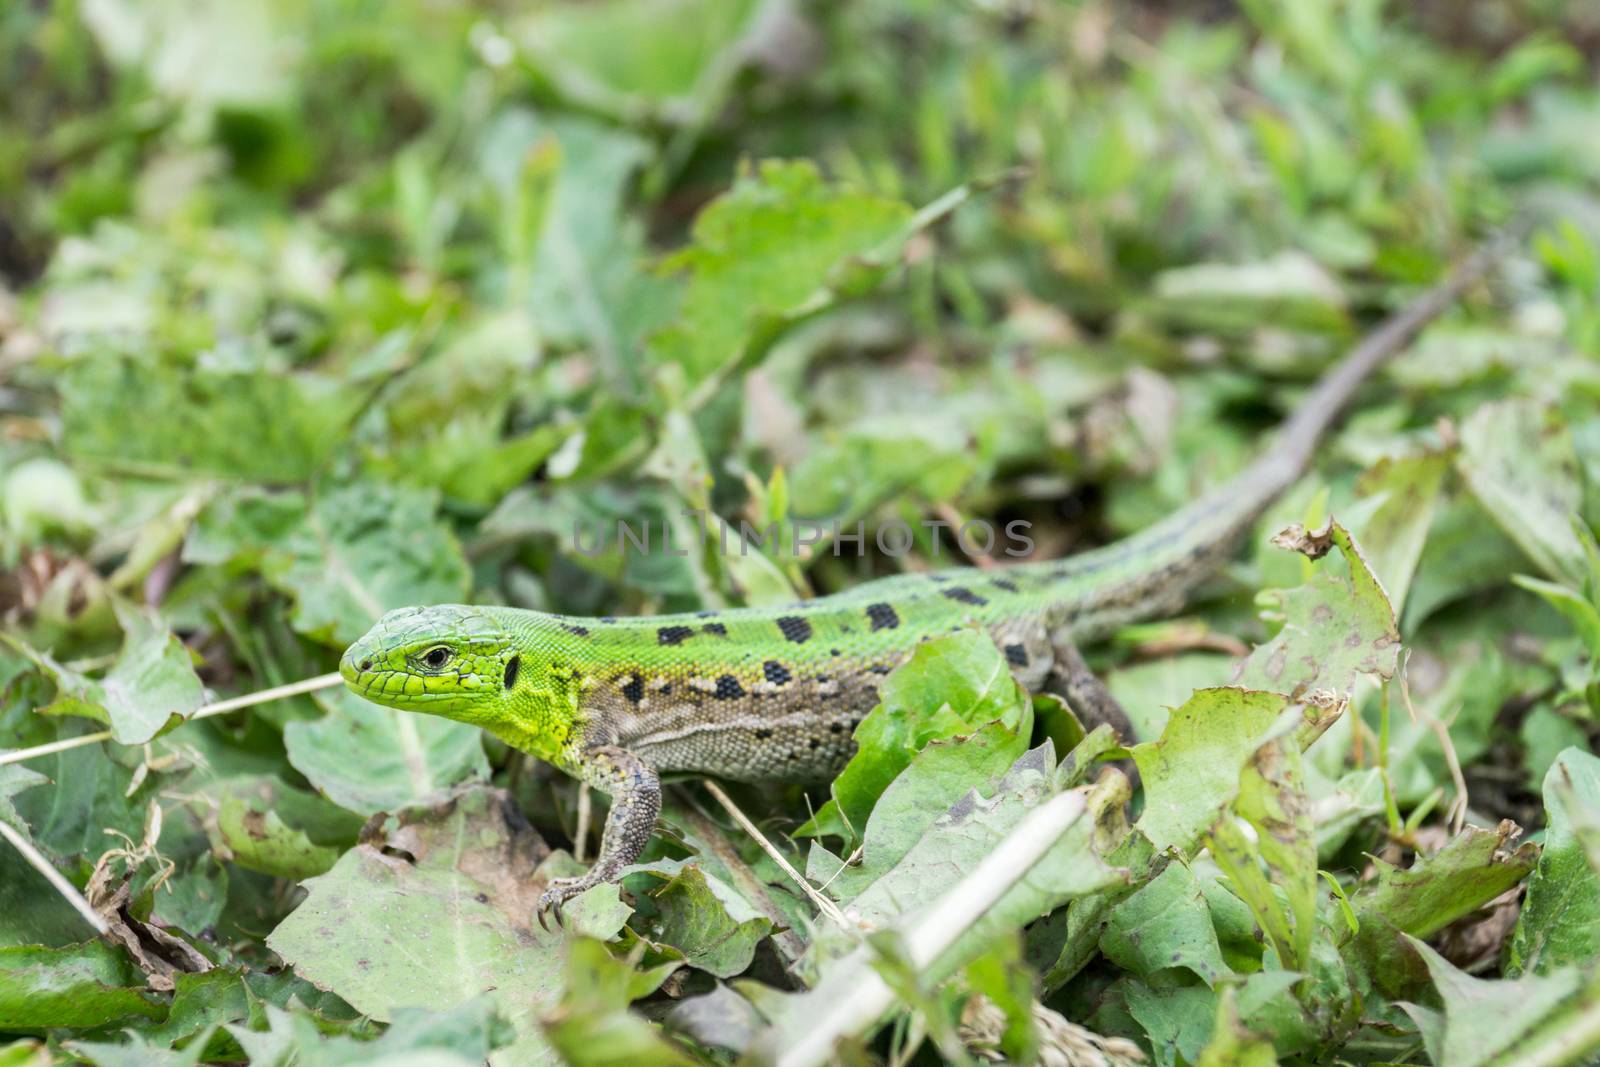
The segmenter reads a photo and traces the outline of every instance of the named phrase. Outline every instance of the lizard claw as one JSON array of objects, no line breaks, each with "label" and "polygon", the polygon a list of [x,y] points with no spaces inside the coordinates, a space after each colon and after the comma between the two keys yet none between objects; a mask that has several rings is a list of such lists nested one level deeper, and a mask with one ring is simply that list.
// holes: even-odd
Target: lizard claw
[{"label": "lizard claw", "polygon": [[558,879],[551,881],[536,903],[535,914],[542,929],[549,931],[548,917],[553,915],[558,926],[565,926],[561,909],[565,902],[597,883],[587,877]]}]

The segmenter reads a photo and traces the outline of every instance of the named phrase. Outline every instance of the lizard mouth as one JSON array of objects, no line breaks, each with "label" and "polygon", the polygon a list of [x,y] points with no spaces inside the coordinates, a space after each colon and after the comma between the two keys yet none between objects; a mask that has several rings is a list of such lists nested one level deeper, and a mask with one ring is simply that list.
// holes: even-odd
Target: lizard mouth
[{"label": "lizard mouth", "polygon": [[484,680],[472,672],[447,672],[426,675],[392,666],[390,662],[360,641],[348,647],[340,662],[340,673],[348,689],[369,701],[393,708],[435,711],[443,710],[443,705],[469,700],[484,689]]}]

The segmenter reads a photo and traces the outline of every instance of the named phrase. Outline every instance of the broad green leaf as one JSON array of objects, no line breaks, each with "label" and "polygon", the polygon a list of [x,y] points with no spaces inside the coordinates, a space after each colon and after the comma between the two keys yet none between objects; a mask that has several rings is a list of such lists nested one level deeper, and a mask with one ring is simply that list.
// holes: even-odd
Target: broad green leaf
[{"label": "broad green leaf", "polygon": [[342,689],[318,697],[327,714],[319,720],[289,722],[284,729],[284,743],[289,762],[337,805],[362,815],[394,810],[445,790],[468,778],[488,778],[488,766],[482,750],[482,732],[477,727],[438,717],[380,708]]},{"label": "broad green leaf", "polygon": [[433,493],[373,483],[355,483],[315,497],[298,526],[267,552],[263,570],[272,583],[295,597],[294,627],[326,643],[347,644],[359,638],[379,617],[393,609],[410,605],[461,601],[466,595],[470,574],[455,536],[435,516],[437,500]]},{"label": "broad green leaf", "polygon": [[[1298,701],[1319,690],[1331,690],[1337,696],[1348,697],[1361,673],[1389,678],[1395,670],[1399,649],[1399,635],[1390,601],[1349,534],[1338,522],[1332,520],[1321,530],[1312,533],[1294,525],[1274,539],[1277,544],[1320,562],[1311,578],[1301,587],[1265,594],[1282,617],[1282,628],[1272,640],[1256,649],[1240,667],[1234,681],[1242,686],[1278,692]],[[1329,558],[1329,550],[1336,547],[1340,554]]]},{"label": "broad green leaf", "polygon": [[665,267],[688,274],[679,321],[653,338],[648,353],[655,363],[679,363],[691,381],[700,381],[733,365],[743,354],[762,345],[758,332],[764,319],[798,317],[809,303],[831,300],[830,287],[862,285],[846,276],[856,260],[880,275],[898,255],[913,211],[901,202],[825,182],[811,163],[770,161],[740,175],[733,187],[702,211],[694,224],[692,245],[666,260]]},{"label": "broad green leaf", "polygon": [[[884,930],[910,918],[948,892],[1005,838],[1031,810],[1054,797],[1054,752],[1047,743],[1020,758],[989,799],[971,792],[942,815],[893,869],[885,873],[848,903],[846,915],[868,929]],[[1081,787],[1087,807],[1032,868],[1005,893],[918,977],[922,982],[938,982],[983,953],[1000,936],[1012,936],[1022,926],[1068,902],[1126,879],[1128,873],[1107,865],[1105,853],[1127,833],[1123,810],[1129,792],[1126,780],[1119,775],[1109,775],[1092,787]],[[874,950],[862,949],[858,936],[829,926],[820,930],[806,965],[812,974],[820,970],[823,978],[809,993],[786,1000],[765,1042],[779,1049],[807,1029],[828,1006],[853,995],[863,972],[874,964]]]},{"label": "broad green leaf", "polygon": [[1588,571],[1585,552],[1572,527],[1572,516],[1580,510],[1583,498],[1578,462],[1567,427],[1556,410],[1542,408],[1532,400],[1520,399],[1482,406],[1462,425],[1459,470],[1484,509],[1548,578],[1577,584]]},{"label": "broad green leaf", "polygon": [[156,1020],[164,1018],[168,1008],[146,992],[144,976],[118,950],[98,940],[56,949],[33,946],[0,947],[0,1031],[37,1032],[59,1027],[99,1028],[127,1023],[140,1018]]},{"label": "broad green leaf", "polygon": [[154,615],[118,605],[117,613],[124,632],[124,645],[106,676],[97,680],[59,664],[44,654],[32,653],[37,663],[58,685],[56,700],[40,710],[43,714],[84,716],[109,725],[118,744],[143,744],[174,723],[180,722],[204,703],[205,693],[187,648]]},{"label": "broad green leaf", "polygon": [[857,752],[832,784],[832,798],[796,835],[840,834],[853,841],[860,838],[874,805],[889,785],[929,742],[969,731],[996,719],[1018,730],[1023,722],[1029,722],[1030,705],[1017,685],[1003,656],[987,635],[975,630],[965,630],[919,644],[910,658],[886,678],[879,692],[880,704],[866,716],[856,730]]},{"label": "broad green leaf", "polygon": [[[384,833],[346,852],[329,872],[306,883],[307,899],[267,937],[269,946],[297,969],[297,973],[382,1022],[406,1007],[448,1010],[485,993],[516,1029],[517,1041],[493,1057],[494,1064],[529,1064],[549,1055],[536,1019],[556,1004],[570,935],[556,928],[545,932],[534,919],[534,906],[542,886],[533,874],[543,846],[500,791],[475,787],[438,808],[409,808],[392,817]],[[614,886],[599,886],[565,907],[566,928],[608,938],[619,932],[627,915]]]},{"label": "broad green leaf", "polygon": [[645,928],[652,940],[680,950],[688,963],[720,978],[732,978],[748,968],[760,941],[772,931],[774,925],[731,888],[721,883],[696,864],[683,864],[669,880],[649,895],[656,913]]},{"label": "broad green leaf", "polygon": [[1137,825],[1158,852],[1173,848],[1191,855],[1203,834],[1238,793],[1241,772],[1265,740],[1289,702],[1280,694],[1230,687],[1197,690],[1183,706],[1173,710],[1161,739],[1136,746],[1132,754],[1144,783],[1145,807]]},{"label": "broad green leaf", "polygon": [[1593,864],[1596,836],[1600,831],[1600,758],[1579,748],[1568,748],[1558,757],[1545,776],[1543,794],[1548,823],[1542,851],[1528,887],[1509,950],[1507,973],[1514,976],[1524,973],[1547,974],[1566,965],[1585,965],[1600,955],[1600,876]]},{"label": "broad green leaf", "polygon": [[[1583,986],[1583,977],[1577,969],[1563,968],[1544,975],[1498,980],[1474,978],[1455,967],[1418,937],[1405,937],[1410,949],[1421,957],[1441,1001],[1442,1014],[1402,1004],[1417,1023],[1433,1063],[1455,1067],[1473,1067],[1498,1062],[1501,1054],[1515,1047],[1526,1048],[1559,1008],[1573,999]],[[1576,1062],[1570,1059],[1539,1062]]]},{"label": "broad green leaf", "polygon": [[901,861],[942,813],[971,791],[988,796],[1027,749],[1029,734],[1017,725],[998,720],[983,724],[970,733],[930,741],[892,781],[872,809],[861,837],[859,863],[841,869],[825,851],[813,853],[827,872],[817,871],[818,879],[829,884],[829,892],[839,900],[850,900]]},{"label": "broad green leaf", "polygon": [[[987,797],[974,787],[933,821],[893,867],[882,871],[845,902],[848,916],[872,929],[881,929],[931,903],[958,882],[1032,809],[1053,796],[1054,753],[1048,743],[1021,756]],[[1069,900],[1122,881],[1126,875],[1108,864],[1105,854],[1126,832],[1122,809],[1129,788],[1121,775],[1112,775],[1083,790],[1089,809],[1050,851],[981,920],[963,934],[935,968],[940,973],[961,965],[996,935],[1013,930]],[[856,941],[829,927],[817,935],[819,950],[825,958],[855,947]]]},{"label": "broad green leaf", "polygon": [[1518,829],[1508,821],[1494,831],[1469,826],[1435,853],[1419,858],[1406,870],[1374,858],[1377,877],[1350,896],[1359,924],[1352,961],[1364,968],[1366,979],[1392,995],[1402,995],[1422,980],[1417,956],[1406,937],[1426,938],[1481,907],[1521,881],[1534,867],[1540,849],[1533,842],[1512,847]]},{"label": "broad green leaf", "polygon": [[1100,949],[1111,963],[1137,975],[1146,976],[1171,967],[1186,967],[1209,985],[1232,972],[1223,958],[1211,912],[1192,872],[1184,863],[1173,862],[1114,909],[1100,941]]}]

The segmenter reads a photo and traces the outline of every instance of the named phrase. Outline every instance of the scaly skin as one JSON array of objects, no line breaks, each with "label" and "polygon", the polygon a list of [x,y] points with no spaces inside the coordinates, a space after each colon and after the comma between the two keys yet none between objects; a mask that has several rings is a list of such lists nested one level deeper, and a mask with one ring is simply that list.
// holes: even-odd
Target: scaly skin
[{"label": "scaly skin", "polygon": [[852,730],[876,703],[880,682],[922,640],[973,624],[991,633],[1023,685],[1034,692],[1072,646],[1126,622],[1170,612],[1227,557],[1239,538],[1308,464],[1316,443],[1362,379],[1454,300],[1490,259],[1482,253],[1378,330],[1324,377],[1265,454],[1229,484],[1126,540],[1065,560],[1028,563],[985,572],[968,569],[885,578],[842,593],[792,605],[634,618],[577,618],[502,607],[436,606],[392,611],[346,652],[340,667],[350,689],[376,703],[471,722],[611,795],[612,803],[598,860],[584,877],[553,882],[540,900],[541,913],[599,882],[612,880],[639,855],[653,828],[660,807],[659,773],[690,772],[743,781],[828,779],[853,753]]}]

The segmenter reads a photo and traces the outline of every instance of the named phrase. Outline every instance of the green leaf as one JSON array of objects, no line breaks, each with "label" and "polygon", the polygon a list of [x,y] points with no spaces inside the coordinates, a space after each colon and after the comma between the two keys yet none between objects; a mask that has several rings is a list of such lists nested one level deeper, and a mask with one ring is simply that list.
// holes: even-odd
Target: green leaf
[{"label": "green leaf", "polygon": [[1545,775],[1543,793],[1548,822],[1543,848],[1528,887],[1509,950],[1507,973],[1513,977],[1524,973],[1545,974],[1569,964],[1586,965],[1600,955],[1600,876],[1593,863],[1600,829],[1600,757],[1575,747],[1562,752]]},{"label": "green leaf", "polygon": [[[1054,795],[1054,753],[1048,743],[1021,756],[989,793],[973,787],[929,825],[891,868],[873,871],[874,877],[845,902],[853,920],[878,930],[936,900],[976,865],[1029,811]],[[1122,881],[1126,874],[1110,866],[1103,854],[1123,836],[1126,824],[1121,811],[1129,786],[1121,775],[1109,775],[1093,787],[1083,787],[1089,810],[1023,879],[959,939],[934,970],[941,974],[973,957],[993,937],[1012,930],[1074,898]],[[856,946],[856,940],[831,927],[818,934],[817,943],[824,957]]]},{"label": "green leaf", "polygon": [[[1569,968],[1538,976],[1530,975],[1514,980],[1490,980],[1475,978],[1457,969],[1419,938],[1407,936],[1406,942],[1425,964],[1443,1006],[1442,1016],[1410,1004],[1401,1005],[1411,1014],[1423,1036],[1432,1062],[1457,1067],[1473,1067],[1496,1062],[1500,1054],[1514,1047],[1527,1047],[1529,1037],[1537,1034],[1555,1012],[1578,993],[1584,981],[1579,971]],[[1539,1062],[1575,1062],[1567,1059]]]},{"label": "green leaf", "polygon": [[658,914],[650,921],[649,934],[653,940],[677,948],[690,964],[721,978],[731,978],[749,968],[758,943],[774,929],[771,920],[755,910],[740,895],[693,864],[683,864],[667,883],[650,895]]},{"label": "green leaf", "polygon": [[1407,937],[1426,938],[1481,907],[1521,881],[1533,868],[1540,850],[1533,842],[1511,847],[1518,830],[1509,820],[1494,831],[1469,826],[1435,853],[1419,858],[1406,870],[1373,858],[1378,876],[1350,897],[1359,925],[1353,962],[1359,962],[1371,982],[1392,995],[1402,995],[1422,981],[1419,961]]},{"label": "green leaf", "polygon": [[859,863],[818,876],[838,899],[850,900],[901,861],[940,816],[970,791],[988,797],[1027,749],[1029,736],[1022,723],[1012,724],[999,720],[985,724],[970,733],[929,742],[893,780],[873,808],[861,837]]},{"label": "green leaf", "polygon": [[1449,462],[1444,454],[1426,453],[1395,459],[1383,459],[1362,476],[1358,489],[1364,499],[1375,507],[1360,528],[1360,543],[1371,572],[1385,592],[1396,616],[1402,616],[1411,582],[1421,558]]},{"label": "green leaf", "polygon": [[[1337,521],[1330,520],[1322,530],[1310,532],[1294,525],[1273,539],[1276,544],[1322,562],[1307,582],[1298,588],[1265,595],[1281,615],[1283,627],[1272,640],[1254,650],[1238,670],[1234,682],[1247,687],[1278,692],[1298,701],[1319,690],[1332,690],[1336,696],[1348,697],[1361,673],[1391,678],[1396,667],[1400,637],[1391,603],[1349,534]],[[1327,559],[1330,549],[1337,547],[1340,554]]]},{"label": "green leaf", "polygon": [[975,630],[965,630],[919,644],[911,656],[888,676],[879,690],[879,703],[856,728],[857,751],[832,785],[832,798],[796,835],[842,834],[852,841],[860,838],[874,805],[890,784],[929,742],[968,732],[996,719],[1016,730],[1031,710],[1004,658],[987,635]]},{"label": "green leaf", "polygon": [[[1300,971],[1307,967],[1316,930],[1317,850],[1302,771],[1300,750],[1292,738],[1282,737],[1261,745],[1242,772],[1232,815],[1226,815],[1212,828],[1211,855],[1230,880],[1237,895],[1246,902],[1273,945],[1283,968]],[[1245,833],[1241,821],[1254,829],[1254,834]]]},{"label": "green leaf", "polygon": [[664,266],[689,275],[678,322],[652,338],[648,356],[656,363],[679,363],[691,381],[701,381],[738,363],[742,355],[761,348],[763,322],[793,318],[833,298],[829,287],[864,288],[864,281],[847,277],[856,260],[881,277],[904,243],[913,211],[901,202],[825,182],[810,162],[768,161],[741,174],[734,186],[703,210],[694,223],[691,246],[666,260]]},{"label": "green leaf", "polygon": [[284,744],[290,764],[339,806],[363,815],[398,809],[472,778],[488,778],[488,765],[482,749],[482,732],[478,727],[434,716],[406,713],[378,707],[342,689],[317,697],[327,713],[319,720],[289,722],[284,729]]},{"label": "green leaf", "polygon": [[[534,878],[533,861],[543,847],[501,791],[475,787],[438,808],[407,808],[392,817],[385,832],[346,852],[329,872],[306,883],[307,899],[268,936],[268,945],[311,982],[342,997],[359,1010],[385,1022],[406,1007],[448,1010],[485,993],[516,1029],[517,1041],[502,1053],[507,1062],[525,1062],[548,1054],[535,1020],[558,1000],[570,935],[557,928],[545,932],[532,917],[542,884]],[[597,886],[564,908],[566,929],[608,938],[619,932],[628,913],[613,886]]]},{"label": "green leaf", "polygon": [[1215,1026],[1210,1040],[1196,1061],[1196,1067],[1277,1067],[1278,1061],[1272,1043],[1244,1027],[1240,1022],[1235,992],[1226,988],[1218,998]]},{"label": "green leaf", "polygon": [[603,944],[591,938],[579,938],[569,948],[561,1002],[543,1021],[544,1034],[564,1062],[602,1067],[689,1067],[700,1062],[663,1037],[659,1029],[626,1009],[632,1000],[653,990],[665,975],[660,969],[639,973],[629,963],[613,959]]},{"label": "green leaf", "polygon": [[274,777],[229,779],[207,787],[205,793],[216,805],[216,820],[209,824],[218,853],[242,868],[297,881],[328,870],[355,836],[361,821],[317,796],[293,789]]},{"label": "green leaf", "polygon": [[455,602],[466,597],[470,573],[455,536],[435,518],[437,498],[432,492],[361,482],[316,496],[299,524],[279,543],[269,547],[263,569],[270,581],[296,599],[293,624],[298,631],[332,644],[348,644],[361,636],[377,619],[390,610],[419,603]]},{"label": "green leaf", "polygon": [[0,1030],[34,1032],[60,1027],[99,1028],[141,1019],[164,1019],[168,1008],[146,992],[144,977],[119,950],[97,941],[55,949],[32,946],[0,947]]},{"label": "green leaf", "polygon": [[1108,961],[1136,975],[1146,976],[1171,967],[1186,967],[1209,985],[1232,972],[1223,958],[1211,912],[1192,872],[1184,863],[1172,862],[1113,911],[1099,944]]},{"label": "green leaf", "polygon": [[1203,834],[1238,793],[1241,771],[1260,747],[1289,702],[1280,694],[1228,687],[1197,690],[1184,705],[1174,710],[1160,739],[1138,745],[1131,751],[1144,783],[1145,807],[1137,825],[1158,852],[1172,848],[1191,855]]},{"label": "green leaf", "polygon": [[205,689],[195,673],[189,650],[151,613],[117,605],[117,613],[124,632],[124,644],[113,666],[103,678],[96,680],[56,663],[45,654],[29,653],[58,686],[56,700],[40,710],[43,714],[84,716],[109,725],[117,743],[127,745],[142,744],[204,705]]},{"label": "green leaf", "polygon": [[1519,399],[1481,406],[1461,427],[1462,449],[1458,466],[1469,487],[1490,516],[1548,578],[1577,585],[1588,572],[1586,554],[1572,527],[1572,516],[1580,510],[1584,498],[1571,436],[1558,411],[1542,408],[1533,400]]},{"label": "green leaf", "polygon": [[539,68],[572,101],[632,123],[650,119],[692,125],[708,115],[746,59],[735,49],[763,8],[753,0],[603,0],[598,3],[550,8],[527,20],[518,35]]}]

